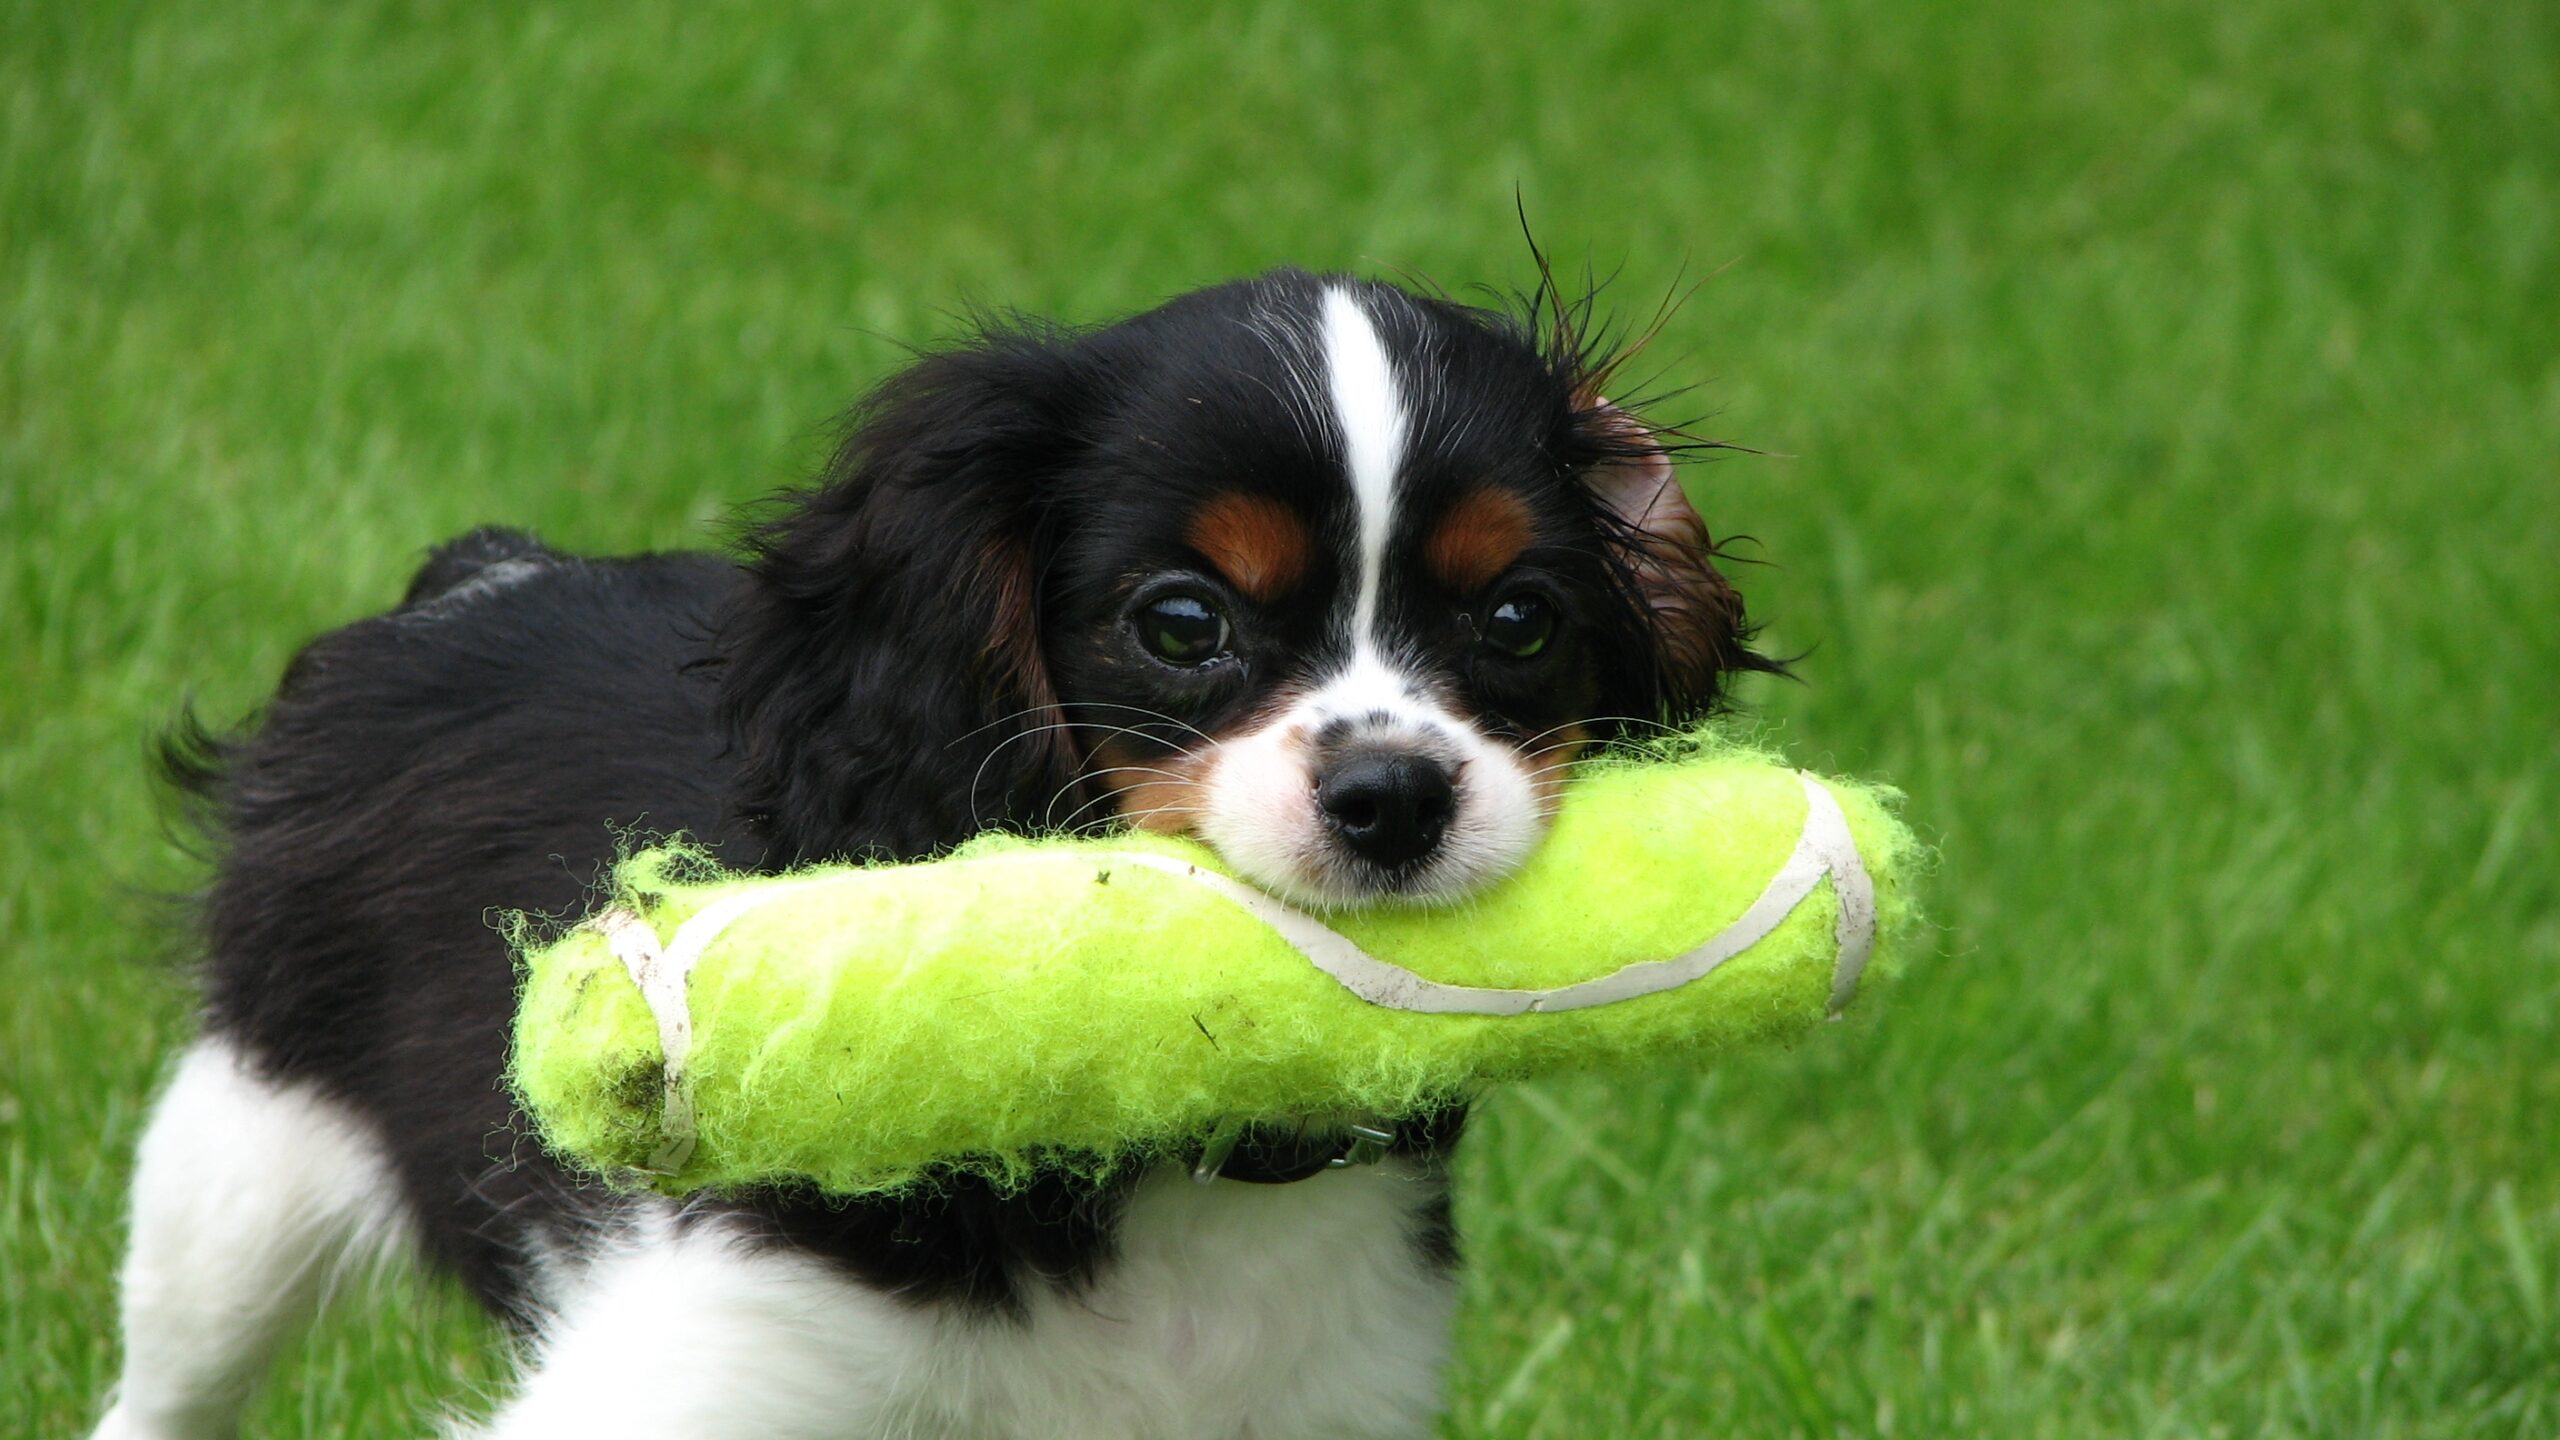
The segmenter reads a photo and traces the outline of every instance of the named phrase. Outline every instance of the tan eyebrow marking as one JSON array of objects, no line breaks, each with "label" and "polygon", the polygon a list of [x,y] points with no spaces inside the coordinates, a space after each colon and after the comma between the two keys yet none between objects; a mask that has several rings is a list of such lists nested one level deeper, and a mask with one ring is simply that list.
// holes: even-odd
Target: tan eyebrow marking
[{"label": "tan eyebrow marking", "polygon": [[1268,497],[1230,490],[1205,505],[1192,522],[1187,537],[1193,548],[1210,560],[1241,593],[1259,603],[1271,603],[1287,593],[1303,578],[1310,560],[1311,538],[1305,522],[1284,504]]},{"label": "tan eyebrow marking", "polygon": [[1425,560],[1434,574],[1451,589],[1464,595],[1483,589],[1510,567],[1534,539],[1533,518],[1525,501],[1509,490],[1487,485],[1468,492],[1444,514],[1425,546]]}]

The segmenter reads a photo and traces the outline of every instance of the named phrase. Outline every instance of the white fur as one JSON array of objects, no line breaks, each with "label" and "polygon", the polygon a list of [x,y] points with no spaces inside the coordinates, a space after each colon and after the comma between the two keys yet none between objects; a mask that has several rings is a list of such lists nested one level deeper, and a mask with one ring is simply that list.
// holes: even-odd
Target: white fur
[{"label": "white fur", "polygon": [[563,562],[551,557],[514,557],[488,564],[457,584],[414,607],[393,613],[403,623],[447,619],[487,598],[532,579]]},{"label": "white fur", "polygon": [[1303,701],[1274,722],[1224,741],[1212,750],[1198,789],[1197,833],[1247,880],[1296,903],[1319,907],[1338,901],[1333,875],[1340,864],[1329,852],[1332,845],[1314,797],[1313,760],[1306,742],[1310,724]]},{"label": "white fur", "polygon": [[122,1275],[123,1372],[112,1404],[96,1433],[100,1440],[169,1440],[230,1435],[237,1416],[288,1336],[351,1264],[401,1249],[406,1235],[388,1167],[367,1132],[337,1104],[303,1087],[277,1085],[244,1069],[230,1046],[208,1039],[183,1056],[142,1140],[134,1183],[130,1246]]},{"label": "white fur", "polygon": [[1116,1257],[1090,1289],[1071,1295],[1036,1288],[1019,1318],[907,1303],[850,1283],[819,1261],[781,1248],[747,1246],[719,1220],[681,1226],[668,1206],[647,1212],[566,1283],[530,1376],[477,1440],[604,1434],[628,1437],[894,1437],[922,1440],[1276,1440],[1426,1435],[1436,1409],[1453,1286],[1422,1268],[1409,1241],[1422,1191],[1409,1171],[1383,1165],[1272,1188],[1225,1181],[1203,1188],[1173,1170],[1149,1179],[1132,1199]]},{"label": "white fur", "polygon": [[555,1255],[542,1271],[554,1288],[525,1379],[481,1434],[489,1437],[607,1435],[623,1437],[889,1435],[905,1434],[891,1403],[903,1385],[929,1368],[928,1326],[888,1296],[865,1289],[802,1253],[747,1247],[722,1221],[679,1226],[672,1203],[652,1202],[592,1255]]},{"label": "white fur", "polygon": [[1383,343],[1358,300],[1341,287],[1326,290],[1322,320],[1328,391],[1344,445],[1345,464],[1358,516],[1355,592],[1349,631],[1355,642],[1372,640],[1386,548],[1393,530],[1396,480],[1402,464],[1407,422],[1394,371]]}]

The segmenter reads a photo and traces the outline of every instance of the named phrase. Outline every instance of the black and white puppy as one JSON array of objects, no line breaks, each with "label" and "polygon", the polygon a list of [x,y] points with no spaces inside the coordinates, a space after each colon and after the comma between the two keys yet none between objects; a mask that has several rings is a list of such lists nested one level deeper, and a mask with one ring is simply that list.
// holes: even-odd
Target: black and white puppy
[{"label": "black and white puppy", "polygon": [[1092,332],[1009,324],[920,360],[868,399],[824,476],[754,533],[743,565],[700,554],[574,559],[515,532],[481,530],[437,550],[397,609],[319,638],[297,656],[259,723],[227,741],[182,733],[173,768],[209,811],[223,854],[205,904],[205,1020],[142,1141],[123,1298],[124,1370],[102,1437],[224,1435],[289,1329],[348,1260],[402,1249],[453,1275],[526,1336],[527,1372],[481,1433],[495,1436],[1322,1437],[1423,1435],[1432,1424],[1455,1282],[1445,1164],[1460,1116],[1410,1121],[1381,1164],[1328,1169],[1332,1136],[1258,1134],[1211,1184],[1176,1169],[1099,1187],[1055,1179],[1003,1196],[961,1181],[917,1197],[836,1203],[788,1190],[679,1203],[623,1195],[565,1173],[520,1126],[501,1079],[514,979],[495,913],[577,913],[627,830],[693,833],[735,866],[934,853],[980,830],[1121,822],[1198,834],[1259,885],[1309,904],[1455,897],[1509,872],[1538,844],[1566,761],[1629,724],[1701,712],[1733,671],[1764,668],[1660,436],[1599,394],[1607,369],[1552,294],[1509,316],[1350,279],[1287,271],[1200,292]]}]

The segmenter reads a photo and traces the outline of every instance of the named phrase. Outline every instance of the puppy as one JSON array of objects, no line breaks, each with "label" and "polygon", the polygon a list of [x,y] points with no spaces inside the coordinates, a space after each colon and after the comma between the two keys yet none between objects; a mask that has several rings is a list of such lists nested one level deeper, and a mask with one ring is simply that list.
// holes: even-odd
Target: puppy
[{"label": "puppy", "polygon": [[933,854],[978,831],[1121,823],[1199,835],[1253,882],[1306,905],[1446,901],[1503,876],[1536,847],[1567,761],[1628,725],[1700,713],[1733,672],[1765,668],[1659,435],[1599,394],[1609,367],[1550,288],[1509,316],[1351,279],[1285,271],[1200,292],[1092,332],[1010,323],[922,359],[868,397],[822,478],[751,534],[743,564],[698,554],[577,559],[508,530],[480,530],[435,551],[395,610],[324,636],[299,653],[255,728],[225,740],[182,725],[169,755],[221,842],[205,905],[204,1022],[142,1140],[123,1293],[124,1370],[101,1437],[225,1435],[284,1336],[342,1264],[396,1249],[452,1275],[524,1337],[525,1375],[477,1434],[494,1436],[1416,1437],[1431,1427],[1455,1284],[1446,1166],[1460,1114],[1407,1120],[1378,1164],[1342,1168],[1339,1136],[1259,1131],[1205,1184],[1182,1168],[1097,1186],[1053,1176],[1006,1194],[962,1178],[918,1195],[839,1202],[788,1188],[677,1203],[620,1193],[564,1171],[517,1120],[501,1079],[514,976],[491,917],[504,909],[575,914],[629,830],[695,835],[736,867]]}]

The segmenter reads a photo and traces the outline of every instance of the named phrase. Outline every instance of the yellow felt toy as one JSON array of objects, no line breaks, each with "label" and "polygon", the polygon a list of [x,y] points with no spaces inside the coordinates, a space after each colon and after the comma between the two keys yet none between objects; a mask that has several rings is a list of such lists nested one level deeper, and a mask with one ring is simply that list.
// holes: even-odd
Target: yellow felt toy
[{"label": "yellow felt toy", "polygon": [[1761,753],[1697,739],[1585,763],[1565,793],[1550,836],[1521,870],[1490,890],[1446,906],[1303,912],[1236,881],[1204,847],[1151,834],[1036,840],[991,836],[924,864],[825,867],[777,877],[722,876],[683,851],[644,853],[619,867],[611,905],[551,944],[524,943],[512,1082],[552,1148],[575,1163],[677,1192],[797,1179],[843,1195],[892,1191],[955,1169],[1016,1181],[1042,1165],[1091,1173],[1188,1149],[1244,1123],[1394,1121],[1508,1080],[1558,1072],[1694,1066],[1735,1047],[1796,1037],[1850,1002],[1863,976],[1897,968],[1917,923],[1908,889],[1917,849],[1883,789],[1810,776]]}]

